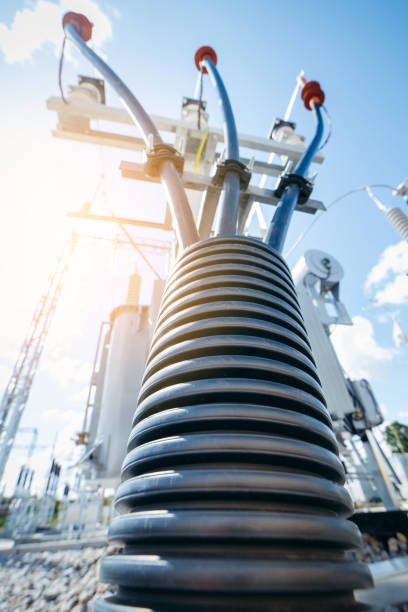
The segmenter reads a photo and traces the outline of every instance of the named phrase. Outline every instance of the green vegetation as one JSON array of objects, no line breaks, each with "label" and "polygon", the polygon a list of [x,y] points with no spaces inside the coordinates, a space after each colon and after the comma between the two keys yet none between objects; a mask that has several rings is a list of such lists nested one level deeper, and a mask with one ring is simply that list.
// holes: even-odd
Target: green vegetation
[{"label": "green vegetation", "polygon": [[391,447],[393,453],[397,453],[400,454],[404,453],[408,453],[408,426],[405,425],[396,421],[387,426],[385,430],[385,436],[387,444]]}]

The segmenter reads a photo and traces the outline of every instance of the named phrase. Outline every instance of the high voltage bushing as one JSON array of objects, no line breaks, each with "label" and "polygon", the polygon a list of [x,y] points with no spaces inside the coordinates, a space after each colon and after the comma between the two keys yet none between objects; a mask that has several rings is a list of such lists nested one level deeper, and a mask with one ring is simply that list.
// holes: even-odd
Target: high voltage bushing
[{"label": "high voltage bushing", "polygon": [[408,242],[408,218],[406,214],[399,208],[393,208],[388,210],[386,214],[387,218],[396,230],[404,240]]},{"label": "high voltage bushing", "polygon": [[99,579],[118,585],[116,595],[95,605],[98,612],[146,608],[157,611],[235,610],[287,612],[321,610],[339,611],[366,609],[354,601],[352,590],[371,586],[371,577],[366,565],[346,559],[345,551],[360,546],[360,531],[346,519],[353,511],[352,502],[344,486],[344,473],[289,270],[281,256],[259,241],[241,237],[209,239],[188,249],[177,263],[165,291],[122,471],[122,479],[114,502],[120,515],[112,520],[109,539],[124,546],[120,554],[104,558]]}]

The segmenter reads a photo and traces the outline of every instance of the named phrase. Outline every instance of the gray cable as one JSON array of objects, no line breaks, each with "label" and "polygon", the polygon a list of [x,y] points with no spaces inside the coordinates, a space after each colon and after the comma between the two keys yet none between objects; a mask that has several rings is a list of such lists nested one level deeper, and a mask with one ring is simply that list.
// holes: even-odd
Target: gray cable
[{"label": "gray cable", "polygon": [[[81,52],[103,76],[116,92],[138,128],[148,148],[163,143],[161,136],[151,119],[135,96],[118,76],[82,39],[73,23],[66,23],[64,30],[67,37]],[[173,163],[167,160],[162,164],[160,178],[166,193],[166,197],[172,214],[178,240],[183,250],[200,239],[199,238],[194,219],[184,188],[182,181]]]}]

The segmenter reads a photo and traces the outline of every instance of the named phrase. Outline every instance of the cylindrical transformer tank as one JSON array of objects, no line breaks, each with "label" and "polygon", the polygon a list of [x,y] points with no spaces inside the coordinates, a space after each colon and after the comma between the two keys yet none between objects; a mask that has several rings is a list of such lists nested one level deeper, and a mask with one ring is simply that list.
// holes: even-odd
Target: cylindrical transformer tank
[{"label": "cylindrical transformer tank", "polygon": [[143,374],[152,331],[148,306],[139,306],[140,277],[134,273],[130,278],[127,302],[115,308],[110,315],[111,323],[110,339],[104,377],[98,384],[103,386],[96,436],[94,442],[96,446],[89,459],[96,472],[95,476],[100,484],[106,487],[112,487],[118,485],[121,466],[124,456],[130,429]]}]

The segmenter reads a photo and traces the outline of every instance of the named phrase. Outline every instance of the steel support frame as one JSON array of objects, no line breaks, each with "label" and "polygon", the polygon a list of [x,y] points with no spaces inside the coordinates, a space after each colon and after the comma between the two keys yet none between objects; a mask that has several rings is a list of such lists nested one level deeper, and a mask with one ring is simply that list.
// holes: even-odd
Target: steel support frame
[{"label": "steel support frame", "polygon": [[[184,171],[181,177],[184,187],[188,189],[203,191],[210,190],[212,194],[218,193],[218,197],[222,190],[222,187],[215,186],[212,181],[212,177]],[[269,204],[275,206],[279,203],[279,199],[274,194],[274,190],[257,187],[250,184],[248,188],[241,196],[241,203],[245,203],[250,199],[265,204]],[[143,164],[133,162],[121,161],[120,168],[123,177],[138,180],[156,183],[161,181],[157,178],[146,176]],[[297,205],[295,209],[302,212],[313,214],[320,210],[325,210],[324,204],[320,201],[316,200],[310,200],[302,205]]]},{"label": "steel support frame", "polygon": [[[133,121],[126,110],[95,103],[77,102],[71,102],[67,106],[59,97],[50,97],[46,102],[48,110],[56,111],[59,116],[59,125],[54,135],[65,138],[64,131],[83,132],[86,137],[89,126],[85,128],[83,121],[100,120],[124,124],[133,125]],[[244,133],[238,133],[239,146],[286,157],[292,161],[299,161],[305,151],[305,147],[290,144],[263,137],[252,136]],[[180,127],[187,130],[190,136],[201,139],[202,131],[194,127],[188,122],[157,115],[151,115],[151,119],[158,130],[163,132],[176,133]],[[217,141],[222,143],[224,138],[223,129],[211,127],[208,135],[214,137]],[[109,134],[108,138],[117,138],[117,143],[123,139],[123,144],[131,137],[107,132],[99,132],[101,138]],[[137,150],[144,150],[143,138],[131,139],[134,149],[136,145],[135,140],[139,141]],[[319,151],[313,158],[313,163],[323,163],[324,157]],[[75,130],[75,121],[82,129]],[[98,144],[109,144],[109,143],[98,142]],[[265,168],[260,171],[264,172]]]}]

